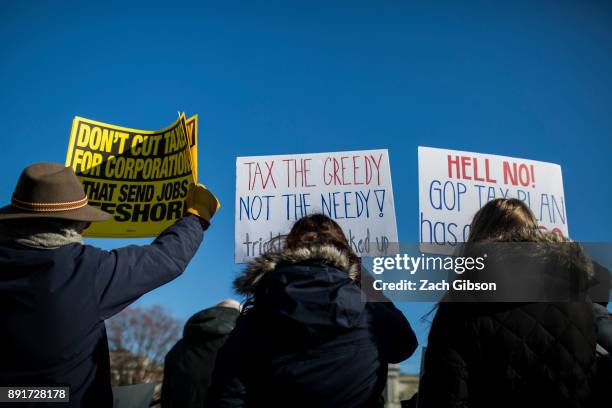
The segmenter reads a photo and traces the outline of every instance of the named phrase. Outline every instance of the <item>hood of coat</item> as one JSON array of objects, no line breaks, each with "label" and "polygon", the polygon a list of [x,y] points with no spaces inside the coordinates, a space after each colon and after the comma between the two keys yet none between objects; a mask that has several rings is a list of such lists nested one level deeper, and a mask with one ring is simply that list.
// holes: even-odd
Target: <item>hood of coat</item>
[{"label": "hood of coat", "polygon": [[242,273],[234,282],[234,287],[237,292],[244,295],[253,295],[262,277],[275,270],[280,266],[293,265],[307,263],[313,263],[330,266],[342,271],[349,277],[354,280],[358,277],[359,271],[359,266],[351,263],[347,254],[332,245],[323,245],[297,249],[295,250],[286,250],[268,253],[262,255],[250,262]]},{"label": "hood of coat", "polygon": [[205,309],[190,317],[185,326],[183,332],[183,338],[188,339],[203,339],[220,336],[227,335],[234,329],[237,319],[239,315],[239,311],[233,308],[215,306],[211,308]]},{"label": "hood of coat", "polygon": [[362,293],[355,281],[359,273],[359,266],[351,263],[347,255],[332,245],[323,245],[265,254],[254,260],[234,282],[235,288],[239,293],[253,297],[256,310],[270,311],[273,315],[282,316],[306,328],[309,332],[342,328],[362,327],[365,303],[362,299]]}]

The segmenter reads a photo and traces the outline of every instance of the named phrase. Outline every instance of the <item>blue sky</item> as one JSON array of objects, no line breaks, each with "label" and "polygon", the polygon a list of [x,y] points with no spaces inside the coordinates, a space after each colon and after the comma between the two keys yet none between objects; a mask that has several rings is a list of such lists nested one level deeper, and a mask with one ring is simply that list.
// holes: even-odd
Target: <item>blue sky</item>
[{"label": "blue sky", "polygon": [[[174,121],[177,110],[200,114],[199,178],[217,195],[223,205],[194,260],[181,278],[141,299],[140,304],[165,304],[181,319],[232,294],[230,283],[241,267],[233,263],[235,156],[389,148],[400,239],[405,242],[418,240],[417,145],[484,152],[560,163],[563,169],[570,235],[583,241],[610,241],[612,122],[612,7],[604,2],[402,2],[396,1],[194,2],[166,3],[34,1],[4,1],[0,3],[0,114],[2,130],[0,197],[7,204],[18,175],[27,164],[38,161],[64,161],[72,118],[76,115],[134,128],[159,129]],[[425,344],[428,326],[419,321],[431,304],[398,303]],[[97,240],[89,242],[107,248],[148,240]],[[406,371],[418,370],[419,353],[401,366]]]}]

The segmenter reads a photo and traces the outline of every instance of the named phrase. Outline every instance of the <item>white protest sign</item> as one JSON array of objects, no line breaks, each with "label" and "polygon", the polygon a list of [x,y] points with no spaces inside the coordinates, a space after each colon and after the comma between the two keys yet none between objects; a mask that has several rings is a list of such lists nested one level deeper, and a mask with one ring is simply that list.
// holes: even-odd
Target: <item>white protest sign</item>
[{"label": "white protest sign", "polygon": [[335,220],[342,227],[351,246],[358,256],[384,254],[391,243],[398,242],[397,230],[388,150],[368,150],[364,151],[246,157],[237,157],[236,164],[235,243],[235,262],[242,263],[265,252],[277,249],[270,243],[279,242],[276,238],[287,234],[295,221],[306,215],[321,213]]},{"label": "white protest sign", "polygon": [[561,168],[558,164],[502,156],[425,147],[418,147],[419,186],[419,234],[421,243],[446,244],[451,246],[459,242],[465,242],[469,234],[470,223],[475,213],[487,202],[496,198],[516,198],[525,202],[534,213],[541,228],[554,231],[568,237],[568,228]]}]

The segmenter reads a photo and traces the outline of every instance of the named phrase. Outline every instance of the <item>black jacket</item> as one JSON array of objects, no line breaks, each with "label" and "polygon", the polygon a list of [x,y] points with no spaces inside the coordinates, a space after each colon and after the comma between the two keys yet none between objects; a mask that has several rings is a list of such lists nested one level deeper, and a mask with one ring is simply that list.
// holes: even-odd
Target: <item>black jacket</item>
[{"label": "black jacket", "polygon": [[208,391],[217,353],[234,327],[239,314],[238,310],[225,307],[213,307],[201,311],[190,318],[185,326],[182,339],[177,342],[165,357],[164,376],[162,390],[162,408],[176,408],[202,408]]},{"label": "black jacket", "polygon": [[[529,271],[540,274],[529,281],[542,287],[528,288],[531,293],[538,293],[558,299],[561,293],[567,293],[573,301],[556,302],[504,303],[489,302],[471,303],[441,302],[430,331],[419,392],[419,408],[480,407],[556,407],[589,407],[596,366],[596,345],[597,331],[592,304],[585,293],[588,274],[586,264],[580,264],[578,256],[566,256],[544,245],[544,253],[534,252],[535,259],[544,267]],[[521,271],[517,270],[508,277],[521,280]],[[452,292],[447,300],[453,300]],[[563,283],[564,278],[572,281]],[[511,273],[504,268],[503,273]],[[467,272],[464,278],[471,277]]]},{"label": "black jacket", "polygon": [[16,244],[4,244],[0,249],[0,386],[70,386],[70,403],[61,407],[112,407],[108,346],[104,320],[116,314],[144,294],[179,276],[195,253],[203,237],[203,230],[199,220],[193,216],[187,216],[167,229],[151,245],[125,247],[108,252],[91,246],[74,243],[54,249],[35,249]]},{"label": "black jacket", "polygon": [[347,274],[345,256],[331,246],[265,255],[247,268],[246,278],[237,280],[239,288],[243,293],[254,289],[254,306],[239,318],[237,325],[218,355],[207,407],[318,407],[351,408],[379,406],[381,395],[386,383],[388,363],[397,363],[409,357],[414,351],[417,344],[415,335],[403,314],[390,303],[370,303],[363,301],[360,289]]}]

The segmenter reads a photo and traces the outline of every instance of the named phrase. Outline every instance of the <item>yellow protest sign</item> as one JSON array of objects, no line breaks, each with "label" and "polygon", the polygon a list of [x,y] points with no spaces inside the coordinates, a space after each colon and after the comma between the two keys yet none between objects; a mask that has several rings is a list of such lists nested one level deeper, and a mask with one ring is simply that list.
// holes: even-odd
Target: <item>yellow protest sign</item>
[{"label": "yellow protest sign", "polygon": [[[190,148],[194,180],[198,183],[198,116],[197,114],[187,119],[186,120],[186,130]],[[217,209],[220,209],[220,204],[221,203],[217,202]]]},{"label": "yellow protest sign", "polygon": [[198,178],[197,177],[198,164],[197,160],[198,152],[198,116],[197,114],[187,119],[186,120],[186,128],[189,144],[192,162],[192,167],[193,171],[194,179],[197,183]]},{"label": "yellow protest sign", "polygon": [[117,126],[79,117],[73,120],[66,160],[66,166],[72,167],[82,183],[90,204],[112,214],[112,218],[108,221],[93,223],[83,234],[89,237],[144,237],[155,236],[184,214],[188,185],[195,182],[196,167],[192,162],[192,153],[197,157],[197,116],[188,119],[192,122],[191,139],[187,133],[187,122],[183,113],[174,123],[164,129],[156,131],[146,131]]}]

